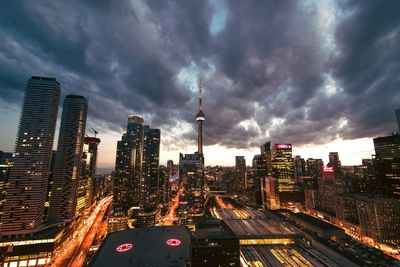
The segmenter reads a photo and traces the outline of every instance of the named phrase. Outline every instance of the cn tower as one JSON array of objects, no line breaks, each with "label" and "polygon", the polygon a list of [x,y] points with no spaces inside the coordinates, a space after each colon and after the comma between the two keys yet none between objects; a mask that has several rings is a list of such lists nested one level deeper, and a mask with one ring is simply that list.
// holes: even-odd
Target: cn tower
[{"label": "cn tower", "polygon": [[199,110],[196,116],[196,119],[198,127],[198,154],[199,152],[200,156],[203,156],[203,147],[202,130],[202,126],[204,119],[205,121],[205,116],[203,112],[202,101],[202,93],[201,80],[199,83]]}]

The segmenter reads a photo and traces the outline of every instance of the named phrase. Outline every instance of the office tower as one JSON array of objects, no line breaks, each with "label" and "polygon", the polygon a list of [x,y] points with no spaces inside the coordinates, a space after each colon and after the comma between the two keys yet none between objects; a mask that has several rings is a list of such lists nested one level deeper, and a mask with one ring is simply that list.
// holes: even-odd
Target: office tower
[{"label": "office tower", "polygon": [[[202,91],[201,82],[199,85],[199,110],[196,116],[196,119],[198,127],[198,152],[201,157],[203,154],[203,146],[202,127],[203,123],[205,119],[205,116],[203,111],[202,102]],[[203,160],[204,162],[204,159]]]},{"label": "office tower", "polygon": [[79,95],[67,95],[64,100],[60,128],[56,158],[53,176],[53,182],[51,190],[49,213],[49,220],[55,222],[69,222],[75,219],[77,203],[77,191],[81,172],[82,154],[86,124],[88,104],[87,99]]},{"label": "office tower", "polygon": [[86,136],[84,139],[83,151],[82,154],[81,173],[78,185],[77,200],[77,205],[76,210],[78,214],[82,214],[86,210],[90,209],[94,201],[94,180],[96,175],[97,159],[98,146],[101,141],[99,138]]},{"label": "office tower", "polygon": [[280,201],[278,187],[278,182],[276,178],[269,176],[265,178],[266,180],[265,185],[266,183],[265,190],[266,202],[266,206],[267,208],[272,210],[279,209],[280,207]]},{"label": "office tower", "polygon": [[260,155],[255,155],[253,158],[252,164],[253,170],[253,178],[254,192],[255,198],[257,205],[262,206],[260,207],[265,207],[264,202],[265,198],[264,193],[265,183],[265,179],[267,176],[267,166],[266,157],[263,157],[265,156],[258,154]]},{"label": "office tower", "polygon": [[376,156],[374,160],[375,162],[375,169],[378,180],[377,186],[381,186],[381,187],[378,193],[391,196],[400,197],[400,134],[394,133],[390,136],[373,138]]},{"label": "office tower", "polygon": [[9,186],[7,189],[5,202],[3,208],[3,214],[1,218],[0,232],[4,234],[27,234],[32,233],[37,230],[42,221],[43,212],[50,166],[50,162],[55,130],[57,118],[58,107],[60,94],[60,85],[54,78],[38,77],[33,76],[28,81],[20,119],[13,162],[14,165],[9,174]]},{"label": "office tower", "polygon": [[318,178],[314,178],[310,177],[312,178],[306,178],[303,180],[304,190],[305,206],[306,210],[313,210],[317,208],[317,204],[319,200],[318,197]]},{"label": "office tower", "polygon": [[246,164],[245,157],[243,156],[237,156],[235,157],[236,175],[236,185],[234,186],[238,187],[236,188],[242,191],[245,189],[246,181]]},{"label": "office tower", "polygon": [[322,170],[324,166],[323,160],[322,159],[318,159],[308,158],[306,162],[306,174],[311,177],[316,178],[321,177],[322,173]]},{"label": "office tower", "polygon": [[203,156],[196,152],[193,154],[184,154],[180,153],[179,164],[179,178],[181,182],[184,186],[185,196],[182,197],[183,201],[179,201],[184,203],[185,207],[181,207],[185,214],[182,218],[182,224],[186,224],[190,225],[195,223],[196,219],[204,214],[204,173]]},{"label": "office tower", "polygon": [[324,167],[322,171],[322,176],[318,180],[318,190],[319,196],[318,195],[319,201],[317,208],[320,210],[330,214],[334,216],[336,215],[336,178],[335,172],[333,167],[328,164],[328,165]]},{"label": "office tower", "polygon": [[330,166],[332,166],[336,174],[341,174],[341,162],[339,158],[338,152],[330,152],[329,155],[329,162]]},{"label": "office tower", "polygon": [[376,158],[383,159],[393,159],[399,157],[400,157],[400,134],[396,133],[391,134],[393,135],[382,137],[378,137],[373,139],[376,157]]},{"label": "office tower", "polygon": [[152,129],[148,126],[144,126],[144,131],[143,159],[142,167],[144,183],[143,190],[143,194],[144,204],[146,208],[157,209],[158,205],[159,170],[160,141],[160,129]]},{"label": "office tower", "polygon": [[272,176],[278,179],[279,188],[279,192],[292,192],[297,190],[294,177],[293,165],[292,154],[292,144],[275,144],[273,148],[272,161]]},{"label": "office tower", "polygon": [[267,175],[272,175],[272,154],[271,143],[269,142],[265,142],[260,148],[261,153],[262,157],[264,157],[266,171]]},{"label": "office tower", "polygon": [[140,203],[143,183],[142,178],[143,143],[144,137],[144,120],[142,116],[138,115],[130,115],[128,118],[127,131],[117,143],[116,160],[114,179],[113,207],[109,222],[109,232],[127,229],[128,225],[132,226],[136,224],[135,219],[128,215],[135,216],[133,210],[140,209]]},{"label": "office tower", "polygon": [[358,195],[355,198],[361,231],[362,234],[372,238],[374,241],[398,246],[400,243],[400,200],[395,198],[373,197],[362,196]]},{"label": "office tower", "polygon": [[293,158],[294,171],[294,175],[296,182],[302,182],[302,177],[306,175],[306,164],[304,159],[299,156],[295,156],[294,160]]},{"label": "office tower", "polygon": [[398,128],[399,133],[400,131],[400,109],[396,109],[395,111]]}]

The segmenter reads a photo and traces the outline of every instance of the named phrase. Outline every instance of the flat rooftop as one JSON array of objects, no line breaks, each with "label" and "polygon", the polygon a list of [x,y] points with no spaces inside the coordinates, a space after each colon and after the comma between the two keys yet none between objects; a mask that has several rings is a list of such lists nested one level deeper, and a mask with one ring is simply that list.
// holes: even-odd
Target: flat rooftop
[{"label": "flat rooftop", "polygon": [[187,266],[191,259],[192,236],[189,230],[183,226],[160,226],[158,227],[152,227],[140,228],[122,231],[109,234],[102,244],[90,263],[89,266],[100,267],[119,266],[117,267],[132,266]]}]

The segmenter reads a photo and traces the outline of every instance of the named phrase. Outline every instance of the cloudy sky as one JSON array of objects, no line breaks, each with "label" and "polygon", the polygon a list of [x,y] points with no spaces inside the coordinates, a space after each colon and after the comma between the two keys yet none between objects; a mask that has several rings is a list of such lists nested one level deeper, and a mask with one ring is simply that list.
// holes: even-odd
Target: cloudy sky
[{"label": "cloudy sky", "polygon": [[291,1],[282,0],[266,1],[194,1],[145,1],[78,0],[74,1],[3,1],[0,6],[0,150],[12,151],[26,82],[31,75],[56,77],[62,86],[63,95],[71,93],[81,94],[89,98],[88,130],[94,127],[100,132],[100,167],[114,166],[116,143],[125,129],[128,114],[143,114],[146,123],[162,130],[161,164],[170,158],[177,161],[179,152],[193,152],[196,148],[195,115],[197,111],[197,80],[201,77],[204,89],[204,106],[206,118],[204,127],[205,155],[207,164],[234,165],[234,155],[245,155],[249,165],[260,144],[266,141],[292,143],[296,154],[306,157],[326,158],[329,151],[339,151],[343,164],[359,164],[362,157],[369,157],[373,152],[372,137],[388,134],[396,129],[394,109],[400,108],[400,1],[331,1],[327,0]]}]

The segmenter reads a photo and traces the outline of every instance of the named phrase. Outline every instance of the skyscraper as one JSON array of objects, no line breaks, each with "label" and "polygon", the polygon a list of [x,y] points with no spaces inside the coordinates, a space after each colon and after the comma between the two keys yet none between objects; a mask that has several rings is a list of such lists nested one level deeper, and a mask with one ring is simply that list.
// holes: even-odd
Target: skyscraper
[{"label": "skyscraper", "polygon": [[117,143],[116,160],[114,179],[114,188],[112,212],[109,221],[109,232],[126,229],[129,223],[132,228],[136,225],[135,219],[131,217],[138,212],[135,212],[140,209],[142,189],[143,184],[142,177],[143,146],[144,136],[144,120],[142,116],[138,115],[130,115],[128,118],[127,131]]},{"label": "skyscraper", "polygon": [[400,109],[396,109],[395,111],[398,128],[398,131],[400,131]]},{"label": "skyscraper", "polygon": [[67,95],[64,100],[58,143],[56,158],[54,169],[49,211],[49,220],[55,222],[68,222],[73,220],[76,214],[77,198],[77,193],[79,181],[81,173],[82,153],[86,125],[86,121],[88,105],[87,99],[82,96],[76,95]]},{"label": "skyscraper", "polygon": [[157,209],[158,203],[158,194],[159,182],[159,166],[160,144],[160,129],[151,129],[147,124],[144,128],[144,137],[143,160],[143,174],[144,184],[143,191],[144,205],[152,209]]},{"label": "skyscraper", "polygon": [[393,196],[400,197],[400,133],[394,133],[390,136],[373,138],[376,156],[374,160],[376,173],[379,181],[377,185],[382,187],[378,193],[381,194]]},{"label": "skyscraper", "polygon": [[296,191],[295,181],[294,176],[294,169],[292,157],[292,144],[275,144],[273,148],[272,163],[272,172],[274,177],[278,179],[278,184],[279,192],[291,192]]},{"label": "skyscraper", "polygon": [[20,119],[15,149],[15,156],[13,160],[14,165],[9,174],[9,186],[7,190],[5,202],[3,209],[4,213],[1,218],[0,231],[4,234],[25,234],[32,233],[37,230],[42,221],[43,212],[47,189],[47,184],[50,166],[50,162],[57,118],[58,108],[61,88],[59,82],[54,78],[40,77],[32,76],[28,81]]}]

